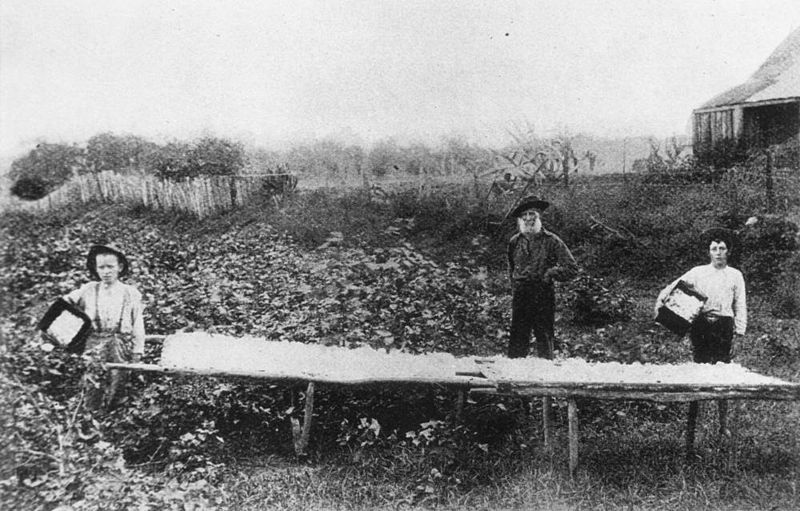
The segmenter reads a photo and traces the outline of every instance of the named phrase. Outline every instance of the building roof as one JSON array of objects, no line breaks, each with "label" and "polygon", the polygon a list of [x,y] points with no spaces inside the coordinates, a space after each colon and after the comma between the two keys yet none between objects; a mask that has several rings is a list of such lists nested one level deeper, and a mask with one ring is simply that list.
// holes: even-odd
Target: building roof
[{"label": "building roof", "polygon": [[715,108],[739,104],[783,99],[787,98],[800,97],[800,27],[798,27],[778,46],[770,56],[747,81],[716,96],[701,106],[700,109]]}]

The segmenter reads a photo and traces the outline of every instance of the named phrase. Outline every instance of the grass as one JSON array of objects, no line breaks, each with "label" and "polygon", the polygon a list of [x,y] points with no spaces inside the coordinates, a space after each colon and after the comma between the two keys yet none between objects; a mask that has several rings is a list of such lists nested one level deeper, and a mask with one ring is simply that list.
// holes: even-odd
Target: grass
[{"label": "grass", "polygon": [[444,509],[797,509],[798,503],[796,466],[793,472],[786,465],[775,466],[770,451],[749,445],[737,451],[737,465],[732,467],[722,446],[708,447],[697,460],[685,461],[675,426],[666,426],[655,431],[637,424],[625,424],[601,436],[587,435],[581,469],[573,480],[564,471],[565,455],[559,447],[550,455],[537,446],[461,462],[460,468],[432,480],[425,472],[442,471],[424,464],[415,474],[407,472],[409,462],[396,455],[390,461],[375,453],[362,458],[304,465],[261,460],[253,463],[240,459],[231,469],[230,483],[225,485],[232,509],[394,509],[406,506]]}]

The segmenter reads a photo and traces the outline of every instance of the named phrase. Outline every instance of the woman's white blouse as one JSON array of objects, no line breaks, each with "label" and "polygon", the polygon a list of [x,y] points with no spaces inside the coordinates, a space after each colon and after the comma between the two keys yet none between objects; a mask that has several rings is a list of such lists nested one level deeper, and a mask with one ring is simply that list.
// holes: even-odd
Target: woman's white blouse
[{"label": "woman's white blouse", "polygon": [[694,267],[662,291],[660,298],[665,297],[679,281],[683,280],[708,297],[702,309],[703,313],[725,317],[733,317],[736,333],[741,335],[745,333],[747,325],[746,291],[744,279],[742,273],[738,270],[729,266],[719,269],[710,264]]}]

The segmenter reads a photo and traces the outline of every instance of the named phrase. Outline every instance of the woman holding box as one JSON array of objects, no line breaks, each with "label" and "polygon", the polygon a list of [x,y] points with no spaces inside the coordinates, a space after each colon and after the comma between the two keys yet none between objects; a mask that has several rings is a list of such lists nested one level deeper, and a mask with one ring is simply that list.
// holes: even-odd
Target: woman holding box
[{"label": "woman holding box", "polygon": [[[744,279],[740,271],[728,265],[728,259],[734,247],[734,232],[727,229],[715,228],[706,231],[703,236],[704,247],[708,249],[709,264],[694,267],[660,292],[656,304],[656,310],[662,305],[674,287],[682,280],[707,298],[697,318],[691,325],[689,334],[692,346],[694,363],[730,363],[734,335],[744,335],[747,325],[746,288]],[[690,403],[687,429],[687,453],[691,454],[693,449],[696,421],[699,409],[697,400]],[[719,411],[720,434],[729,434],[726,426],[727,414],[727,403],[723,400],[719,400]]]}]

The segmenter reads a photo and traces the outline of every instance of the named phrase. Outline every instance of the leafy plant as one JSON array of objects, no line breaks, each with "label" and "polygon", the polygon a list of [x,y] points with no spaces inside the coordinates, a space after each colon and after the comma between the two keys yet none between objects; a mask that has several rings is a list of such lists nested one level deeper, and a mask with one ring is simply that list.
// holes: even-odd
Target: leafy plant
[{"label": "leafy plant", "polygon": [[108,132],[93,136],[86,143],[86,166],[94,172],[110,171],[123,172],[127,169],[136,169],[145,170],[150,167],[155,154],[159,149],[157,144],[133,135],[118,135]]},{"label": "leafy plant", "polygon": [[241,143],[222,138],[205,137],[190,143],[178,142],[172,142],[156,150],[149,159],[157,175],[170,179],[180,179],[200,176],[215,175],[234,175],[244,167],[246,159],[244,147]]},{"label": "leafy plant", "polygon": [[16,180],[10,190],[12,194],[24,200],[37,200],[47,195],[49,186],[46,181],[42,178],[38,176],[23,176]]},{"label": "leafy plant", "polygon": [[592,276],[585,272],[581,272],[577,277],[568,283],[567,303],[570,307],[576,323],[599,326],[630,319],[632,311],[632,299],[626,294],[618,290],[613,290],[604,283],[602,279]]},{"label": "leafy plant", "polygon": [[770,300],[772,304],[772,313],[774,317],[789,319],[800,319],[800,276],[796,273],[786,273],[779,281]]}]

